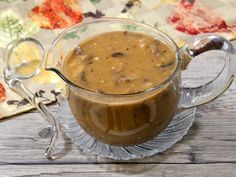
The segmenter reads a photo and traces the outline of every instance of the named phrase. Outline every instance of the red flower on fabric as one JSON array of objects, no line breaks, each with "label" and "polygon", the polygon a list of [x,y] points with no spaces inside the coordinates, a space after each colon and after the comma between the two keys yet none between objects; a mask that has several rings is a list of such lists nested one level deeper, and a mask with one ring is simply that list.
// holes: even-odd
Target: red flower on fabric
[{"label": "red flower on fabric", "polygon": [[181,32],[188,34],[193,35],[201,33],[223,32],[232,32],[234,27],[236,27],[236,22],[235,24],[231,26],[227,25],[226,21],[213,11],[204,6],[200,4],[198,0],[193,1],[185,0],[181,0],[179,5],[174,6],[174,7],[168,20],[169,23],[175,26],[176,29]]},{"label": "red flower on fabric", "polygon": [[32,9],[30,14],[29,15],[33,20],[39,22],[41,27],[41,28],[50,29],[61,28],[65,28],[74,24],[81,22],[83,19],[83,14],[81,11],[79,4],[77,0],[45,0],[43,3],[37,6]]},{"label": "red flower on fabric", "polygon": [[6,92],[4,87],[0,82],[0,102],[3,102],[6,98]]}]

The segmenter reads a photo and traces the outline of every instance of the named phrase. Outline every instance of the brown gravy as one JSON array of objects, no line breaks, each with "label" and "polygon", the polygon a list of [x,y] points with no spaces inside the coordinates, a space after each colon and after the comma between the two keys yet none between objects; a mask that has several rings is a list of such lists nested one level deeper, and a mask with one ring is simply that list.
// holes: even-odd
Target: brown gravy
[{"label": "brown gravy", "polygon": [[[100,34],[80,44],[80,47],[75,48],[71,53],[64,65],[65,74],[70,80],[79,86],[95,92],[101,92],[115,94],[124,94],[138,92],[149,89],[165,81],[174,71],[176,67],[176,61],[174,52],[164,43],[147,35],[130,32],[112,32]],[[68,99],[71,109],[77,120],[85,131],[99,140],[112,145],[127,146],[142,143],[155,137],[167,126],[174,115],[176,111],[179,99],[179,77],[176,77],[173,81],[149,95],[143,96],[138,95],[138,99],[134,99],[130,101],[118,101],[114,99],[114,101],[107,102],[103,99],[99,99],[90,98],[70,88]]]},{"label": "brown gravy", "polygon": [[166,44],[147,35],[130,32],[112,32],[101,34],[86,41],[80,44],[80,47],[77,47],[66,62],[65,67],[65,72],[68,78],[76,84],[89,90],[100,92],[116,94],[122,94],[138,92],[151,88],[163,82],[172,74],[176,67],[175,54]]}]

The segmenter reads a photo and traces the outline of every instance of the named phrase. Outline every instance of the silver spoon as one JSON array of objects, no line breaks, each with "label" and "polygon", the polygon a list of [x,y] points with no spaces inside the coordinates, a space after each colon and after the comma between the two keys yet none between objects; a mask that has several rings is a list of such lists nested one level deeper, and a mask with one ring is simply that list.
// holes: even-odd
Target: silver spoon
[{"label": "silver spoon", "polygon": [[[50,124],[52,128],[53,132],[53,135],[52,135],[49,143],[47,148],[45,152],[45,156],[49,159],[51,160],[55,158],[54,153],[54,149],[58,140],[59,126],[57,119],[53,113],[46,107],[46,105],[41,102],[39,98],[34,95],[21,81],[29,79],[37,75],[40,71],[41,66],[43,62],[44,56],[44,50],[41,44],[37,41],[32,38],[26,38],[22,39],[16,40],[7,45],[4,55],[5,66],[4,69],[4,77],[5,81],[9,86],[9,87],[24,98],[26,98],[30,103],[36,107],[47,120]],[[28,43],[28,44],[36,46],[39,52],[40,56],[40,60],[38,66],[37,65],[35,69],[33,69],[32,73],[23,74],[18,72],[17,67],[19,67],[19,64],[16,65],[14,61],[12,56],[14,49],[15,49],[23,43]],[[23,60],[21,64],[25,64]],[[23,56],[26,57],[28,56]]]}]

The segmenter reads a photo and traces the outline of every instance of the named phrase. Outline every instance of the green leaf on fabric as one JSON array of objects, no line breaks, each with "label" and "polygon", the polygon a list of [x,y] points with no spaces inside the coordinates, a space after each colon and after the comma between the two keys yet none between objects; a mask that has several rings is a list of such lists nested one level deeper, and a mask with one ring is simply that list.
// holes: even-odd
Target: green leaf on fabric
[{"label": "green leaf on fabric", "polygon": [[154,27],[154,28],[158,29],[156,28],[159,28],[159,23],[157,22],[155,22]]},{"label": "green leaf on fabric", "polygon": [[138,28],[137,27],[136,25],[123,25],[123,28],[127,30],[134,31]]},{"label": "green leaf on fabric", "polygon": [[93,3],[97,3],[101,1],[102,0],[89,0]]},{"label": "green leaf on fabric", "polygon": [[11,3],[17,0],[0,0],[0,2],[4,2]]},{"label": "green leaf on fabric", "polygon": [[65,35],[63,39],[67,40],[68,39],[72,39],[76,38],[79,39],[79,36],[77,35],[77,31],[71,31],[73,32],[69,32],[69,33]]},{"label": "green leaf on fabric", "polygon": [[63,39],[67,40],[68,39],[76,39],[74,38],[80,39],[80,37],[78,33],[78,32],[81,33],[87,30],[87,26],[85,26],[83,27],[78,29],[74,31],[72,31],[66,34]]},{"label": "green leaf on fabric", "polygon": [[11,11],[4,11],[0,16],[0,47],[4,47],[13,40],[19,38],[31,36],[37,33],[39,30],[40,29],[38,24],[37,23],[29,22],[25,23],[19,16]]}]

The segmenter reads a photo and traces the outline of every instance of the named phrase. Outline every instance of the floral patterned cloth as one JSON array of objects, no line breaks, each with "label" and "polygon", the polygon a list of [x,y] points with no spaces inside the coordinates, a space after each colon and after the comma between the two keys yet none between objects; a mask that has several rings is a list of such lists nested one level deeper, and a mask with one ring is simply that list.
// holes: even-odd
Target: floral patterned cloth
[{"label": "floral patterned cloth", "polygon": [[[10,42],[15,39],[23,37],[32,36],[40,41],[47,50],[53,40],[63,29],[76,23],[79,23],[88,18],[100,18],[104,16],[127,18],[133,19],[151,25],[168,34],[175,40],[178,45],[182,45],[191,37],[196,34],[214,32],[219,33],[229,38],[235,38],[236,22],[236,1],[232,0],[139,0],[48,0],[0,0],[0,55],[3,56],[4,47]],[[4,82],[3,73],[4,62],[2,58],[0,61],[0,119],[6,117],[27,111],[33,108],[26,99],[22,98],[11,90]],[[42,69],[40,74],[34,78],[25,82],[33,93],[47,103],[53,102],[63,87],[63,84],[58,77]],[[19,49],[16,56],[19,61],[21,57],[26,55],[35,58],[36,54],[34,50],[29,46],[24,46]],[[67,38],[73,38],[75,34],[70,34]]]}]

